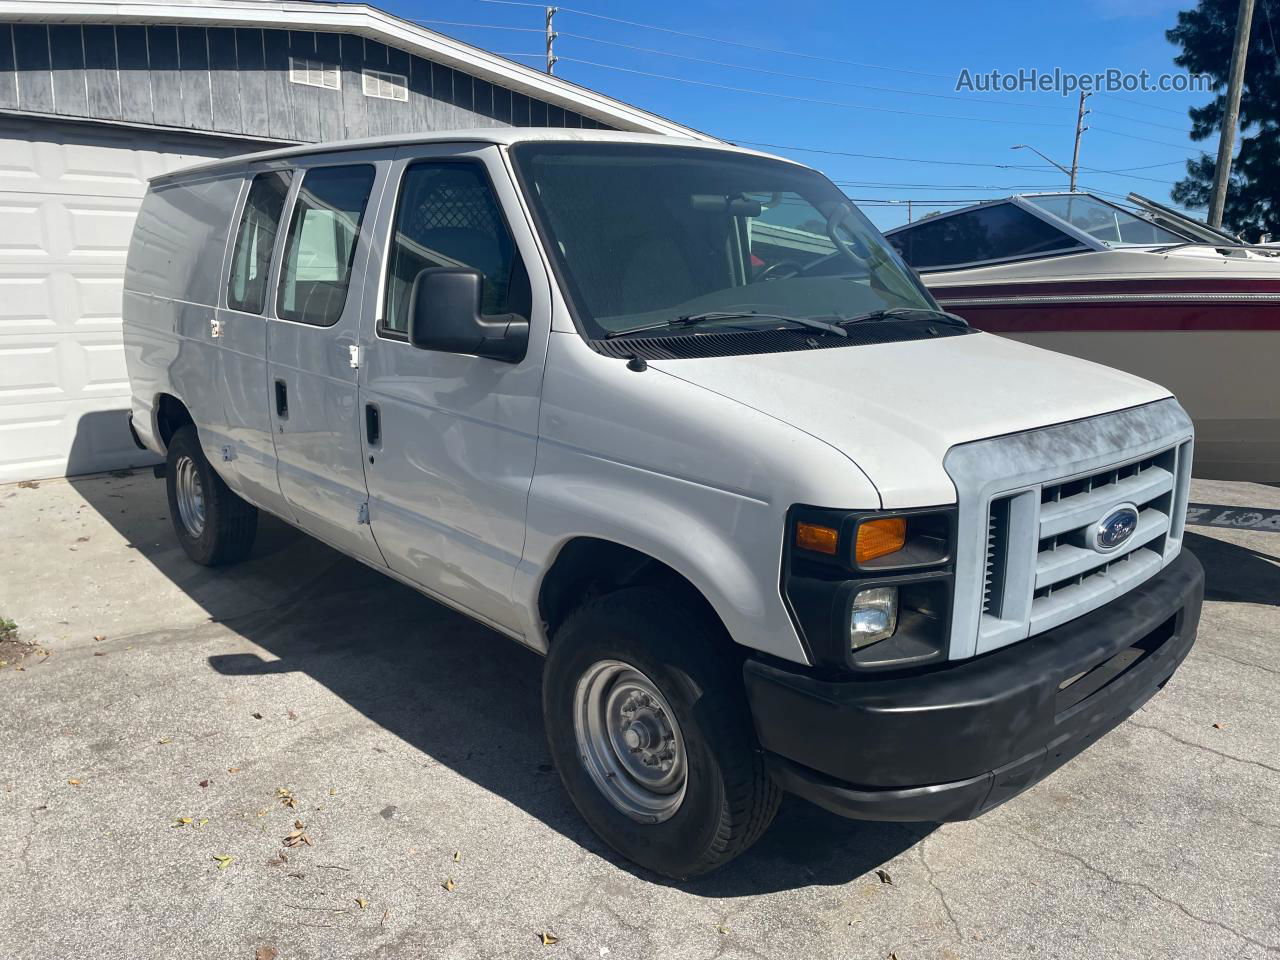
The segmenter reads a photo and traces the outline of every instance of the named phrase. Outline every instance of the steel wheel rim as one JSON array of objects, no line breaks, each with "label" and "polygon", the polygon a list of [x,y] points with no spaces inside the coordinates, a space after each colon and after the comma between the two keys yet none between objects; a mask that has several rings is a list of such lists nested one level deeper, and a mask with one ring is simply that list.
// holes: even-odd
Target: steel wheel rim
[{"label": "steel wheel rim", "polygon": [[197,466],[191,457],[184,455],[179,457],[175,466],[175,491],[179,517],[186,532],[194,539],[198,539],[202,534],[205,527],[205,508],[203,487]]},{"label": "steel wheel rim", "polygon": [[675,815],[684,798],[688,776],[687,750],[675,715],[655,684],[635,667],[617,660],[603,660],[589,667],[576,684],[574,699],[574,724],[579,754],[585,768],[600,791],[613,806],[632,819],[642,823],[659,823]]}]

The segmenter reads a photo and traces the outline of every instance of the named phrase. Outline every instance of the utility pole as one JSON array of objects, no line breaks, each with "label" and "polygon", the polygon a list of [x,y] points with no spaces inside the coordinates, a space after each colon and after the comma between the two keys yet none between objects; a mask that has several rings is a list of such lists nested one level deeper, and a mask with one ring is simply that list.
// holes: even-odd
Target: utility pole
[{"label": "utility pole", "polygon": [[1070,192],[1074,193],[1077,189],[1077,179],[1079,167],[1079,159],[1082,134],[1088,129],[1084,124],[1084,118],[1089,111],[1085,109],[1085,102],[1090,93],[1080,91],[1078,114],[1074,143],[1072,163],[1069,175],[1070,181]]},{"label": "utility pole", "polygon": [[546,10],[546,72],[549,76],[554,74],[554,66],[558,59],[554,54],[554,42],[558,35],[553,28],[553,18],[558,11],[558,7],[548,6]]},{"label": "utility pole", "polygon": [[1253,14],[1254,0],[1240,0],[1234,43],[1230,64],[1229,83],[1221,132],[1208,218],[1209,225],[1216,228],[1221,226],[1230,172],[1235,137],[1239,116],[1239,109]]}]

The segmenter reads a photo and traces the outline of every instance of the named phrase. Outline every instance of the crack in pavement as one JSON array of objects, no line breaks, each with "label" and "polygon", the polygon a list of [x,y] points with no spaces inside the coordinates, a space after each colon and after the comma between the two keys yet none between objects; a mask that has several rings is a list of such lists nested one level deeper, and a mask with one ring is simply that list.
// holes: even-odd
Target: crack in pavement
[{"label": "crack in pavement", "polygon": [[1142,881],[1119,878],[1073,853],[1036,840],[1020,832],[998,824],[982,825],[1005,832],[1026,842],[1041,851],[1059,856],[1072,861],[1091,873],[1104,878],[1113,885],[1140,889],[1160,902],[1175,909],[1191,920],[1220,929],[1245,942],[1261,949],[1268,953],[1280,955],[1280,947],[1254,938],[1221,921],[1199,916],[1177,901],[1160,893]]},{"label": "crack in pavement", "polygon": [[936,893],[947,916],[954,930],[957,942],[964,942],[964,937],[957,919],[954,914],[945,893],[935,877],[935,873],[928,860],[926,849],[929,837],[923,838],[918,846],[921,862],[924,867],[930,885]]},{"label": "crack in pavement", "polygon": [[1280,675],[1280,670],[1265,666],[1261,664],[1232,657],[1213,650],[1200,651],[1204,654],[1268,673],[1276,675]]},{"label": "crack in pavement", "polygon": [[1149,730],[1159,733],[1180,744],[1205,751],[1223,758],[1231,760],[1239,763],[1257,766],[1271,772],[1280,774],[1280,767],[1275,767],[1260,761],[1233,755],[1202,744],[1187,740],[1157,726],[1150,724],[1144,724],[1132,719],[1128,721],[1130,725]]}]

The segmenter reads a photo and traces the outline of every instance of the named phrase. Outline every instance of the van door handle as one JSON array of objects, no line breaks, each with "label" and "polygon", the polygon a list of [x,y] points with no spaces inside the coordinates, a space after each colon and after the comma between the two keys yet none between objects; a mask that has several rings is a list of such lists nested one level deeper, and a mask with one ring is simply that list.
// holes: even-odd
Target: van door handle
[{"label": "van door handle", "polygon": [[288,407],[287,386],[285,381],[281,379],[275,379],[275,399],[277,416],[283,420],[288,420]]},{"label": "van door handle", "polygon": [[365,410],[367,443],[371,447],[380,446],[381,433],[380,410],[376,403],[366,403]]}]

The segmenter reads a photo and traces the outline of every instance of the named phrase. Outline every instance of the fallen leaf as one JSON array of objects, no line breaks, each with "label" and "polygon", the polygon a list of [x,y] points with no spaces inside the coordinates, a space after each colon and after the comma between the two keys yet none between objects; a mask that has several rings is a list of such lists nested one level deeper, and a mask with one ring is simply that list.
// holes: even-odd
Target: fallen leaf
[{"label": "fallen leaf", "polygon": [[162,745],[172,743],[172,738],[168,737],[163,737],[158,740],[157,743]]},{"label": "fallen leaf", "polygon": [[882,884],[892,885],[893,881],[889,873],[882,868],[878,868],[875,872]]},{"label": "fallen leaf", "polygon": [[221,870],[226,869],[235,858],[230,855],[215,855],[211,858],[217,862],[217,868]]},{"label": "fallen leaf", "polygon": [[853,918],[848,921],[847,925],[852,926],[855,924],[863,922],[861,918]]},{"label": "fallen leaf", "polygon": [[197,828],[201,828],[209,822],[208,818],[200,818],[194,826]]},{"label": "fallen leaf", "polygon": [[389,907],[383,911],[384,912],[380,921],[380,925],[384,925],[389,916]]},{"label": "fallen leaf", "polygon": [[229,767],[226,771],[230,774],[235,774],[239,772],[241,768],[235,767]]},{"label": "fallen leaf", "polygon": [[446,878],[442,885],[443,889],[451,893],[457,886],[453,879],[451,878]]},{"label": "fallen leaf", "polygon": [[277,789],[277,796],[281,804],[290,808],[296,808],[297,804],[296,798],[290,789],[285,787],[281,787]]},{"label": "fallen leaf", "polygon": [[287,863],[287,856],[284,852],[280,852],[266,861],[266,865],[271,866],[280,866]]},{"label": "fallen leaf", "polygon": [[257,720],[263,719],[262,713],[258,712],[251,713],[251,717]]},{"label": "fallen leaf", "polygon": [[38,481],[24,480],[18,482],[17,487],[25,489],[38,489],[39,485]]},{"label": "fallen leaf", "polygon": [[256,949],[255,954],[255,960],[276,960],[279,956],[279,952],[276,948],[269,946],[263,946]]},{"label": "fallen leaf", "polygon": [[175,828],[180,828],[194,825],[194,818],[188,817],[178,817],[171,826]]},{"label": "fallen leaf", "polygon": [[208,778],[203,780],[199,781],[198,785],[202,788],[208,788],[211,782]]},{"label": "fallen leaf", "polygon": [[1220,730],[1225,729],[1226,725],[1221,723],[1216,722],[1212,724],[1214,729]]},{"label": "fallen leaf", "polygon": [[75,542],[80,543],[88,542],[90,538],[86,536],[82,536],[77,538]]},{"label": "fallen leaf", "polygon": [[555,935],[549,932],[542,932],[540,935],[542,945],[547,946],[553,945],[559,942],[559,938]]},{"label": "fallen leaf", "polygon": [[363,910],[367,908],[368,902],[366,899],[357,897],[355,901],[359,908],[359,909]]},{"label": "fallen leaf", "polygon": [[74,787],[78,787],[81,785],[81,781],[78,779],[68,779],[67,782],[70,785]]},{"label": "fallen leaf", "polygon": [[93,654],[94,657],[101,657],[106,655],[105,652],[101,651],[95,651]]},{"label": "fallen leaf", "polygon": [[96,642],[101,642],[106,640],[106,635],[95,635],[92,639]]},{"label": "fallen leaf", "polygon": [[728,935],[730,931],[726,926],[721,925],[717,928],[719,935]]},{"label": "fallen leaf", "polygon": [[461,861],[460,851],[455,851],[453,855],[453,861],[456,863]]},{"label": "fallen leaf", "polygon": [[287,719],[292,721],[298,719],[297,715],[295,711],[290,708],[287,712]]}]

